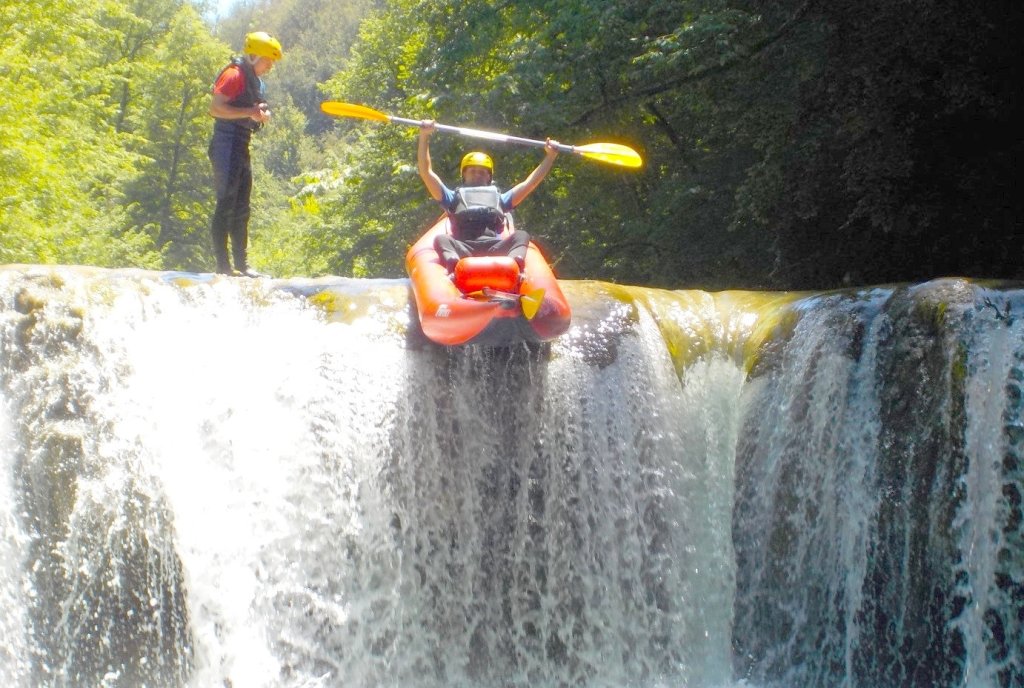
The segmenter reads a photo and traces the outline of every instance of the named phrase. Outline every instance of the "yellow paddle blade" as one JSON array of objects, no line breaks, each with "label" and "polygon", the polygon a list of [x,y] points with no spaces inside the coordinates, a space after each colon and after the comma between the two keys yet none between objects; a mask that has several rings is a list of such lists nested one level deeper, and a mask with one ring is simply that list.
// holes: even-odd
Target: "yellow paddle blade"
[{"label": "yellow paddle blade", "polygon": [[520,301],[521,308],[524,316],[528,321],[533,319],[536,315],[543,301],[545,293],[545,289],[541,288],[522,295],[521,294]]},{"label": "yellow paddle blade", "polygon": [[335,101],[325,101],[321,103],[321,110],[326,114],[339,117],[351,117],[385,122],[389,121],[389,116],[383,113],[365,106]]},{"label": "yellow paddle blade", "polygon": [[644,162],[638,153],[625,145],[610,143],[595,143],[574,147],[574,151],[584,157],[629,168],[640,168]]}]

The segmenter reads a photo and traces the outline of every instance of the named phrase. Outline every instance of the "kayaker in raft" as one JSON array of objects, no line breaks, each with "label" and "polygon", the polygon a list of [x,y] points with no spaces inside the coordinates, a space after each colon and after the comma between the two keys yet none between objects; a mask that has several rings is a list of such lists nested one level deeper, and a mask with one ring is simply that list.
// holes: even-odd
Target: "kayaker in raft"
[{"label": "kayaker in raft", "polygon": [[502,193],[493,184],[494,163],[490,156],[482,152],[470,152],[463,157],[460,167],[462,184],[451,190],[432,169],[428,140],[435,129],[434,120],[423,120],[420,126],[417,161],[419,174],[431,196],[440,203],[451,219],[453,235],[438,234],[434,245],[447,271],[451,274],[460,258],[475,255],[507,255],[513,257],[523,270],[530,236],[523,230],[517,230],[503,239],[500,235],[504,228],[505,216],[533,191],[549,172],[559,152],[557,140],[547,139],[544,159],[522,182]]}]

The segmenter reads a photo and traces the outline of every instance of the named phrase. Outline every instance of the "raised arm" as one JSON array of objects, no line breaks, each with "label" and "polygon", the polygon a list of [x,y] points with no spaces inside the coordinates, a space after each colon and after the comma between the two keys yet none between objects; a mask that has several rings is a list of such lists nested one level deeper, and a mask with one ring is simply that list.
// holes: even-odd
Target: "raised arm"
[{"label": "raised arm", "polygon": [[547,139],[545,147],[545,159],[531,172],[528,177],[511,189],[510,194],[510,205],[514,208],[534,190],[546,176],[552,167],[559,153],[558,149],[559,143],[551,139]]},{"label": "raised arm", "polygon": [[418,172],[427,190],[434,199],[440,201],[442,197],[443,182],[433,170],[429,150],[429,139],[434,130],[434,120],[423,120],[421,124],[418,144],[417,159]]}]

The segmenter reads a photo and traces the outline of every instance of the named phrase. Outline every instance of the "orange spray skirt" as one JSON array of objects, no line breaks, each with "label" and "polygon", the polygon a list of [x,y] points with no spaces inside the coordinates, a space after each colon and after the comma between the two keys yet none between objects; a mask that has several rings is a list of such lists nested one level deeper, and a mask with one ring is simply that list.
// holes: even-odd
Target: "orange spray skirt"
[{"label": "orange spray skirt", "polygon": [[[448,275],[434,246],[435,237],[441,233],[451,233],[448,219],[444,215],[414,243],[407,253],[406,266],[411,282],[422,330],[429,339],[443,345],[478,344],[492,346],[504,346],[522,342],[542,342],[552,340],[569,329],[571,318],[571,310],[549,265],[534,243],[529,244],[524,269],[520,278],[518,266],[513,259],[505,257],[465,257],[456,265],[454,282]],[[506,232],[512,232],[512,222],[508,220]]]}]

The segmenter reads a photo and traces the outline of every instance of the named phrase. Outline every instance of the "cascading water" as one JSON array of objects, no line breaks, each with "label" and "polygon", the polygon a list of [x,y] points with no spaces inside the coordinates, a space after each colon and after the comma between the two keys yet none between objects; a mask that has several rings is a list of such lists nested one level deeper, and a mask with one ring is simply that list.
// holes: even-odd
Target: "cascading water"
[{"label": "cascading water", "polygon": [[404,280],[251,281],[128,271],[11,267],[0,269],[0,681],[11,686],[174,686],[631,687],[1020,685],[1024,570],[1020,509],[1024,328],[1021,291],[954,282],[830,295],[702,294],[568,282],[575,323],[568,335],[538,350],[443,349],[416,337]]},{"label": "cascading water", "polygon": [[1024,686],[1024,547],[1021,514],[1022,381],[1024,377],[1024,295],[1018,290],[983,289],[952,280],[899,290],[876,290],[808,299],[800,305],[805,312],[775,356],[765,359],[763,376],[755,368],[745,401],[758,412],[747,414],[737,456],[737,498],[733,526],[739,575],[733,638],[738,672],[756,685],[801,686]]}]

